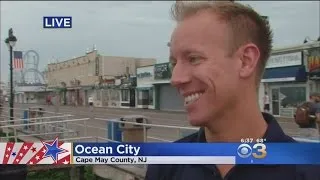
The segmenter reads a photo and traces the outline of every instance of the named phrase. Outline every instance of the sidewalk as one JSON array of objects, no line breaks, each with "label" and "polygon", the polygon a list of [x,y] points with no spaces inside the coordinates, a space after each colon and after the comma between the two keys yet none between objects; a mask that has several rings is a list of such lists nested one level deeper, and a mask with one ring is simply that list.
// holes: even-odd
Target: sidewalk
[{"label": "sidewalk", "polygon": [[276,119],[280,122],[291,122],[295,123],[293,116],[292,118],[288,117],[276,117]]}]

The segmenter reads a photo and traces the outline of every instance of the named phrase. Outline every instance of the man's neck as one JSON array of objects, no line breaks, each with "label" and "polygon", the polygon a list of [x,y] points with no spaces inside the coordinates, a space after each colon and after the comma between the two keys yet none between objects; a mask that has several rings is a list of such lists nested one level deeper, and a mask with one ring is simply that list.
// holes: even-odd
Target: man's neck
[{"label": "man's neck", "polygon": [[205,129],[206,142],[240,142],[242,138],[251,138],[255,139],[258,138],[262,138],[265,133],[267,129],[267,124],[262,115],[260,111],[259,106],[257,102],[253,100],[252,102],[244,101],[240,101],[244,104],[238,104],[238,106],[229,111],[222,117],[213,121],[212,124],[208,125]]}]

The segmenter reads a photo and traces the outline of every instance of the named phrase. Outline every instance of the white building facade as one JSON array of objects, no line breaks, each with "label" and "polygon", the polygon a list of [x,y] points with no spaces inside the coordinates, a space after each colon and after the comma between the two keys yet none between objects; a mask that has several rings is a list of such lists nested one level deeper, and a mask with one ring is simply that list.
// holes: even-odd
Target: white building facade
[{"label": "white building facade", "polygon": [[[309,54],[309,50],[314,49],[320,47],[320,42],[315,42],[301,45],[278,49],[273,50],[272,54],[267,63],[265,71],[263,77],[261,81],[261,85],[259,93],[259,101],[262,108],[263,104],[262,100],[265,92],[267,92],[270,98],[270,109],[271,113],[275,116],[282,117],[287,117],[292,118],[294,114],[296,109],[300,104],[305,102],[309,100],[309,95],[311,91],[320,91],[317,87],[317,81],[310,80],[309,67],[310,66],[308,60]],[[312,89],[311,87],[316,87]]]}]

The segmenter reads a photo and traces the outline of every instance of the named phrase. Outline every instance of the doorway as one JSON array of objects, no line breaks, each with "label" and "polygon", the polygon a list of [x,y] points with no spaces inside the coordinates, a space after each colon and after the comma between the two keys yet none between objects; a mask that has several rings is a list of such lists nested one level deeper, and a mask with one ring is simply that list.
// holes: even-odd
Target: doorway
[{"label": "doorway", "polygon": [[307,90],[305,85],[297,85],[291,84],[293,85],[287,85],[279,86],[271,88],[271,112],[274,116],[289,117],[293,117],[293,115],[297,107],[303,103],[307,101]]},{"label": "doorway", "polygon": [[273,88],[275,89],[271,89],[272,105],[272,114],[276,116],[279,116],[280,114],[280,110],[279,112],[280,107],[279,102],[280,104],[279,99],[279,88]]}]

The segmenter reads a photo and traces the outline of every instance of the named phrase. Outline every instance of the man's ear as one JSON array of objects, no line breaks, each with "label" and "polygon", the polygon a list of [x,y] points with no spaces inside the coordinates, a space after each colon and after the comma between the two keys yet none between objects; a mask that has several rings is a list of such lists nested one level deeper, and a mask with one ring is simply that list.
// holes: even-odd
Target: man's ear
[{"label": "man's ear", "polygon": [[259,49],[255,44],[251,43],[250,43],[248,44],[247,44],[238,49],[238,54],[241,66],[240,69],[239,73],[240,77],[245,78],[251,77],[255,73],[258,62],[260,58],[260,53]]}]

